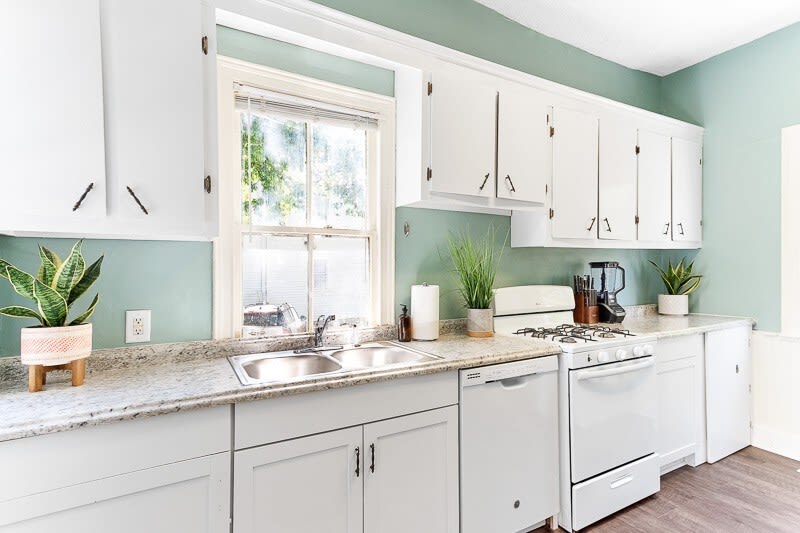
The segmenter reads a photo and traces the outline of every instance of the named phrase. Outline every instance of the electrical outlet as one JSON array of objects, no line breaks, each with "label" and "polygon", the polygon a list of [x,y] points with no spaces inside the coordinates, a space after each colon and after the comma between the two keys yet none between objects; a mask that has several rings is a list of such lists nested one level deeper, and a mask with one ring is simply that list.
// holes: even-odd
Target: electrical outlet
[{"label": "electrical outlet", "polygon": [[151,310],[128,310],[126,313],[126,327],[125,342],[130,343],[149,342],[151,334]]}]

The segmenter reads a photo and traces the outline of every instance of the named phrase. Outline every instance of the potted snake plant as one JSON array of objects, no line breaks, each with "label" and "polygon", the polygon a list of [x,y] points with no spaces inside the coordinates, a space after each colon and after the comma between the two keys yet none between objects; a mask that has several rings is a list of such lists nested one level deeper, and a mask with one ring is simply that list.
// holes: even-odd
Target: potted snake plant
[{"label": "potted snake plant", "polygon": [[476,241],[471,239],[465,231],[448,237],[448,245],[454,273],[458,283],[458,289],[465,302],[467,309],[467,335],[474,337],[490,337],[494,335],[493,312],[492,305],[494,297],[493,287],[499,263],[502,253],[502,248],[497,253],[494,227],[490,227],[486,236]]},{"label": "potted snake plant", "polygon": [[693,272],[693,262],[686,264],[684,257],[675,266],[669,260],[666,270],[650,259],[650,262],[658,271],[665,286],[667,293],[658,295],[658,313],[666,315],[688,315],[688,296],[698,288],[702,279],[702,275]]},{"label": "potted snake plant", "polygon": [[73,385],[81,385],[85,369],[85,360],[92,352],[92,324],[87,322],[94,312],[99,300],[99,294],[95,295],[85,310],[70,318],[70,312],[79,298],[85,294],[99,277],[103,256],[88,266],[82,255],[82,240],[74,244],[68,257],[63,261],[56,253],[39,245],[40,266],[36,275],[25,272],[4,260],[0,259],[0,276],[8,281],[18,294],[32,300],[34,305],[30,307],[11,305],[0,308],[0,314],[11,317],[34,319],[38,321],[38,325],[21,328],[21,362],[29,367],[29,390],[40,390],[46,370],[55,368],[72,370]]}]

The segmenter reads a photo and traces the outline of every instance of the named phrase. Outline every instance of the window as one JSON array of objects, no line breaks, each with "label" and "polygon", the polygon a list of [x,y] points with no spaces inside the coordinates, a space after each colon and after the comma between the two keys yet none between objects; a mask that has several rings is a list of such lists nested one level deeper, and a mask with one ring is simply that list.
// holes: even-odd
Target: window
[{"label": "window", "polygon": [[339,322],[365,326],[391,321],[393,293],[393,100],[225,58],[220,58],[219,83],[220,105],[220,202],[229,209],[230,221],[220,220],[220,240],[215,245],[215,337],[293,334],[310,331],[316,316],[334,314]]}]

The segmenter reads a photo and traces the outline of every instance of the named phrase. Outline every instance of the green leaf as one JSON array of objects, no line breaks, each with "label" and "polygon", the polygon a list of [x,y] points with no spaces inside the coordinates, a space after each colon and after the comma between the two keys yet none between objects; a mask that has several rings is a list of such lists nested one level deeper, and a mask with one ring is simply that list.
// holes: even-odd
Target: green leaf
[{"label": "green leaf", "polygon": [[34,290],[35,280],[30,274],[20,270],[12,265],[7,264],[6,269],[6,276],[11,283],[15,291],[20,295],[35,301],[36,298]]},{"label": "green leaf", "polygon": [[52,288],[66,300],[75,286],[84,275],[85,267],[85,263],[81,251],[83,240],[80,240],[74,245],[68,258],[58,269],[50,286]]},{"label": "green leaf", "polygon": [[[57,255],[50,251],[40,245],[39,247],[40,265],[37,275],[38,280],[47,285],[51,284],[59,267],[61,262]],[[58,261],[58,265],[54,260],[54,259]]]},{"label": "green leaf", "polygon": [[36,312],[28,308],[20,306],[8,306],[6,307],[0,308],[0,314],[5,315],[10,317],[23,318],[34,318],[40,321],[40,323],[44,324],[44,318]]},{"label": "green leaf", "polygon": [[10,280],[16,291],[21,295],[33,299],[37,304],[39,313],[43,319],[42,321],[45,326],[50,327],[63,326],[66,319],[68,307],[65,299],[52,288],[42,283],[31,275],[12,266],[8,266],[7,270]]},{"label": "green leaf", "polygon": [[12,266],[8,262],[2,259],[0,259],[0,277],[2,277],[6,279],[9,279],[6,269],[8,266]]},{"label": "green leaf", "polygon": [[87,310],[83,313],[74,319],[69,325],[78,325],[82,324],[88,320],[92,316],[99,301],[99,294],[96,294]]},{"label": "green leaf", "polygon": [[69,306],[71,305],[90,288],[99,277],[104,256],[101,256],[98,260],[91,264],[85,271],[82,277],[71,291],[67,300]]},{"label": "green leaf", "polygon": [[684,258],[674,265],[669,260],[666,270],[662,268],[652,260],[649,261],[657,270],[664,284],[668,294],[674,295],[685,294],[689,294],[695,291],[699,286],[703,275],[693,274],[694,262],[686,264],[685,258]]}]

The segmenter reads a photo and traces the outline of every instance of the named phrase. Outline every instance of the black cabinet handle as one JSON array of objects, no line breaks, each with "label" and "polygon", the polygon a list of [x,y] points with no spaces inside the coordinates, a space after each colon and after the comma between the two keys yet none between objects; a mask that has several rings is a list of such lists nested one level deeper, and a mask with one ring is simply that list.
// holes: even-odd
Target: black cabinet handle
[{"label": "black cabinet handle", "polygon": [[145,215],[149,215],[148,211],[136,195],[130,186],[126,186],[127,190],[136,203],[144,213]]},{"label": "black cabinet handle", "polygon": [[478,189],[482,191],[484,189],[486,182],[487,182],[490,175],[490,173],[487,173],[484,178],[482,183]]},{"label": "black cabinet handle", "polygon": [[610,232],[612,231],[608,218],[605,218],[603,219],[607,226],[607,231]]},{"label": "black cabinet handle", "polygon": [[680,229],[680,233],[681,235],[685,235],[682,223],[678,223],[678,225]]},{"label": "black cabinet handle", "polygon": [[506,175],[505,179],[508,183],[510,186],[510,192],[516,192],[513,182],[510,177],[510,175]]},{"label": "black cabinet handle", "polygon": [[92,183],[94,182],[90,183],[74,205],[72,209],[73,212],[79,209],[80,208],[82,203],[90,191],[93,189],[94,183]]},{"label": "black cabinet handle", "polygon": [[370,469],[371,473],[374,473],[375,469],[375,447],[374,443],[370,444],[371,458],[371,462]]},{"label": "black cabinet handle", "polygon": [[667,235],[669,231],[670,223],[668,222],[669,223],[665,223],[665,229],[663,233],[663,235]]},{"label": "black cabinet handle", "polygon": [[596,220],[596,217],[593,217],[591,221],[590,225],[587,229],[587,231],[591,231]]},{"label": "black cabinet handle", "polygon": [[355,473],[356,477],[360,477],[360,448],[356,446],[355,450],[356,458],[356,466]]}]

